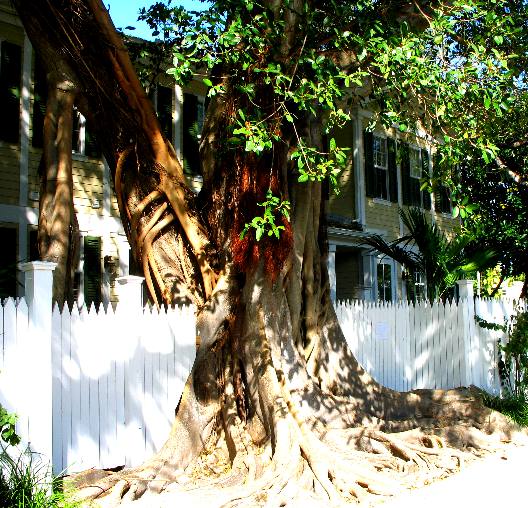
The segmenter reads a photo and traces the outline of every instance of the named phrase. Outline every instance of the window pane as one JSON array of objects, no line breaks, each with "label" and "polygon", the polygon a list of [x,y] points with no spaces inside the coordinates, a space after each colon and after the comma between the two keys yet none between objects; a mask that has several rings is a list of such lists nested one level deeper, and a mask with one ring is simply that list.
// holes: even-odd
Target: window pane
[{"label": "window pane", "polygon": [[377,275],[378,297],[381,300],[388,301],[392,301],[392,293],[391,270],[391,265],[386,263],[379,263],[377,266]]},{"label": "window pane", "polygon": [[422,175],[421,168],[420,150],[415,148],[411,147],[409,152],[410,160],[410,176],[414,178],[420,179]]},{"label": "window pane", "polygon": [[386,140],[378,136],[373,136],[373,157],[374,165],[378,167],[387,168],[387,149]]}]

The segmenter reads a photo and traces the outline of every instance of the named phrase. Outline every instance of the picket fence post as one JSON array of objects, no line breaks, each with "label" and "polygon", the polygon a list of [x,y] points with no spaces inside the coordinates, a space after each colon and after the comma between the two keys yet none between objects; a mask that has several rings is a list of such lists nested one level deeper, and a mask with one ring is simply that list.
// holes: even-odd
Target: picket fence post
[{"label": "picket fence post", "polygon": [[144,277],[131,275],[128,275],[117,278],[116,280],[118,284],[117,288],[117,292],[119,300],[119,307],[122,309],[127,308],[133,316],[137,312],[141,311],[143,307],[143,285]]},{"label": "picket fence post", "polygon": [[53,428],[52,352],[52,306],[53,272],[57,263],[38,261],[19,264],[19,268],[24,274],[25,297],[28,308],[28,343],[29,349],[25,356],[30,377],[20,382],[29,383],[32,387],[31,400],[27,402],[28,420],[29,424],[28,437],[31,450],[42,455],[44,461],[52,461],[53,439]]}]

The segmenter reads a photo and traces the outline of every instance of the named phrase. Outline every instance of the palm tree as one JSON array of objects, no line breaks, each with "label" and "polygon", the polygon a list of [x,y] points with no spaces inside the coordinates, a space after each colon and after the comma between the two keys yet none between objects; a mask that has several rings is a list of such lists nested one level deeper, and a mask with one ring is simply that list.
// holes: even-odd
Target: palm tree
[{"label": "palm tree", "polygon": [[460,233],[449,240],[434,222],[428,222],[425,212],[419,208],[410,208],[406,211],[400,208],[400,216],[409,233],[393,242],[387,242],[379,235],[373,235],[364,242],[376,250],[400,263],[410,274],[411,280],[415,281],[415,274],[420,273],[425,277],[427,296],[429,300],[447,297],[447,291],[455,285],[457,280],[466,277],[470,274],[494,265],[497,257],[495,252],[489,249],[478,249],[476,244],[475,237],[466,233]]}]

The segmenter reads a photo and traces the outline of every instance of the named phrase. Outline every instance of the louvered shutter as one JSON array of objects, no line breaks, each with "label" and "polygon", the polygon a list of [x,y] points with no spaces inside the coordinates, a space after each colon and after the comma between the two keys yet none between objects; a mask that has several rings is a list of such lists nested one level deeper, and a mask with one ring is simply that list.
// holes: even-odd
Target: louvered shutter
[{"label": "louvered shutter", "polygon": [[100,158],[102,153],[97,139],[91,130],[89,125],[87,125],[85,131],[85,155],[92,158]]},{"label": "louvered shutter", "polygon": [[369,197],[376,197],[377,183],[376,173],[374,169],[373,152],[373,133],[364,130],[363,144],[364,152],[364,165],[366,189],[366,195]]},{"label": "louvered shutter", "polygon": [[102,280],[101,265],[101,238],[99,237],[88,236],[84,238],[84,297],[86,305],[89,307],[93,301],[97,308],[101,301],[101,284]]},{"label": "louvered shutter", "polygon": [[200,174],[199,157],[199,144],[197,136],[197,105],[198,99],[196,95],[184,93],[183,110],[183,148],[184,168],[187,173],[194,175]]},{"label": "louvered shutter", "polygon": [[35,57],[34,76],[33,110],[32,119],[32,146],[42,148],[43,146],[43,126],[46,108],[47,97],[48,93],[46,73],[44,68],[39,58]]},{"label": "louvered shutter", "polygon": [[389,198],[391,202],[398,203],[398,179],[397,175],[396,152],[396,143],[394,139],[387,138],[388,160],[389,182]]},{"label": "louvered shutter", "polygon": [[[421,149],[422,173],[422,178],[427,180],[428,183],[430,181],[429,162],[429,155],[426,149]],[[428,188],[427,188],[422,191],[422,198],[423,208],[427,210],[431,210],[431,195]]]},{"label": "louvered shutter", "polygon": [[21,47],[6,41],[1,41],[1,47],[0,76],[0,103],[2,111],[2,117],[0,123],[0,139],[13,144],[18,143],[19,139],[20,106],[21,58]]},{"label": "louvered shutter", "polygon": [[157,114],[162,130],[167,138],[172,142],[172,123],[173,119],[172,114],[172,95],[173,91],[171,88],[163,86],[158,86],[157,91]]},{"label": "louvered shutter", "polygon": [[401,152],[401,164],[402,186],[402,200],[404,205],[412,205],[411,179],[410,172],[409,145],[406,143],[401,143],[400,154]]}]

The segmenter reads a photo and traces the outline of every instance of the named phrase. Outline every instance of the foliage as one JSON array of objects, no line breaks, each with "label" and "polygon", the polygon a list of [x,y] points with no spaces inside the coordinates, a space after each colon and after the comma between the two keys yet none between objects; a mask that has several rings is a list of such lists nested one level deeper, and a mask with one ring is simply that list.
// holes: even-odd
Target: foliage
[{"label": "foliage", "polygon": [[476,321],[480,327],[507,333],[508,337],[505,345],[499,338],[498,343],[499,358],[498,363],[499,378],[501,382],[502,392],[500,396],[485,395],[484,402],[488,407],[497,410],[507,415],[514,421],[524,426],[528,426],[528,311],[519,310],[504,324],[491,323],[475,316]]},{"label": "foliage", "polygon": [[[455,212],[465,216],[475,211],[453,169],[466,160],[468,152],[488,163],[495,161],[501,148],[494,130],[497,118],[504,118],[515,109],[518,92],[525,84],[527,3],[521,0],[456,0],[452,2],[394,2],[381,0],[302,2],[294,9],[289,2],[258,3],[251,0],[216,0],[204,12],[191,12],[159,2],[141,11],[141,18],[150,24],[164,48],[172,48],[174,64],[167,72],[181,85],[200,78],[209,89],[209,95],[238,97],[227,127],[230,149],[249,151],[263,158],[284,142],[284,133],[293,130],[296,148],[289,155],[296,161],[299,181],[320,181],[327,178],[334,184],[343,166],[345,148],[331,143],[327,153],[301,133],[309,118],[318,118],[326,134],[349,121],[354,107],[365,106],[386,126],[399,125],[400,131],[414,133],[420,127],[436,145],[440,163],[430,184],[448,183],[454,192]],[[284,36],[288,17],[295,18],[297,37],[293,41]]]},{"label": "foliage", "polygon": [[498,149],[497,160],[487,163],[481,159],[478,154],[468,150],[467,162],[460,164],[460,180],[467,197],[470,201],[479,203],[478,211],[467,218],[465,222],[466,228],[479,237],[482,243],[502,254],[500,259],[503,277],[517,277],[526,273],[528,262],[528,236],[525,225],[528,218],[528,141],[528,93],[524,92],[516,98],[515,108],[496,120],[494,128],[490,129],[489,136],[494,138]]},{"label": "foliage", "polygon": [[0,454],[0,508],[74,508],[80,504],[72,502],[62,490],[60,479],[56,478],[50,481],[49,465],[44,463],[36,454],[27,449],[22,452],[15,458],[2,447]]},{"label": "foliage", "polygon": [[268,189],[266,196],[266,201],[262,203],[258,203],[259,206],[264,208],[263,216],[254,217],[250,223],[246,223],[240,235],[242,240],[251,228],[255,229],[256,240],[259,241],[266,232],[269,237],[273,235],[278,239],[280,236],[280,230],[284,230],[284,226],[280,225],[277,225],[276,220],[281,216],[288,220],[289,216],[290,203],[286,200],[282,201],[277,197],[273,195],[272,191]]},{"label": "foliage", "polygon": [[9,445],[16,445],[20,442],[20,438],[16,432],[16,422],[17,418],[16,414],[7,412],[7,410],[0,405],[0,439],[4,442]]},{"label": "foliage", "polygon": [[512,317],[509,326],[509,336],[506,345],[499,344],[499,352],[500,356],[499,365],[499,373],[502,385],[509,395],[520,398],[523,397],[528,403],[528,312],[524,311],[520,311]]},{"label": "foliage", "polygon": [[485,393],[482,398],[485,405],[490,408],[500,412],[506,415],[513,421],[521,426],[528,427],[528,403],[524,397],[508,396],[495,396]]},{"label": "foliage", "polygon": [[380,235],[373,235],[365,242],[376,250],[394,259],[408,270],[412,276],[418,271],[425,276],[427,287],[427,295],[430,300],[437,298],[445,297],[447,290],[455,285],[456,281],[465,277],[474,272],[494,263],[494,253],[490,250],[475,251],[470,255],[472,244],[475,238],[466,234],[459,234],[448,240],[445,235],[434,222],[429,222],[425,212],[419,208],[410,208],[406,210],[400,210],[400,216],[409,233],[393,242],[386,242]]}]

